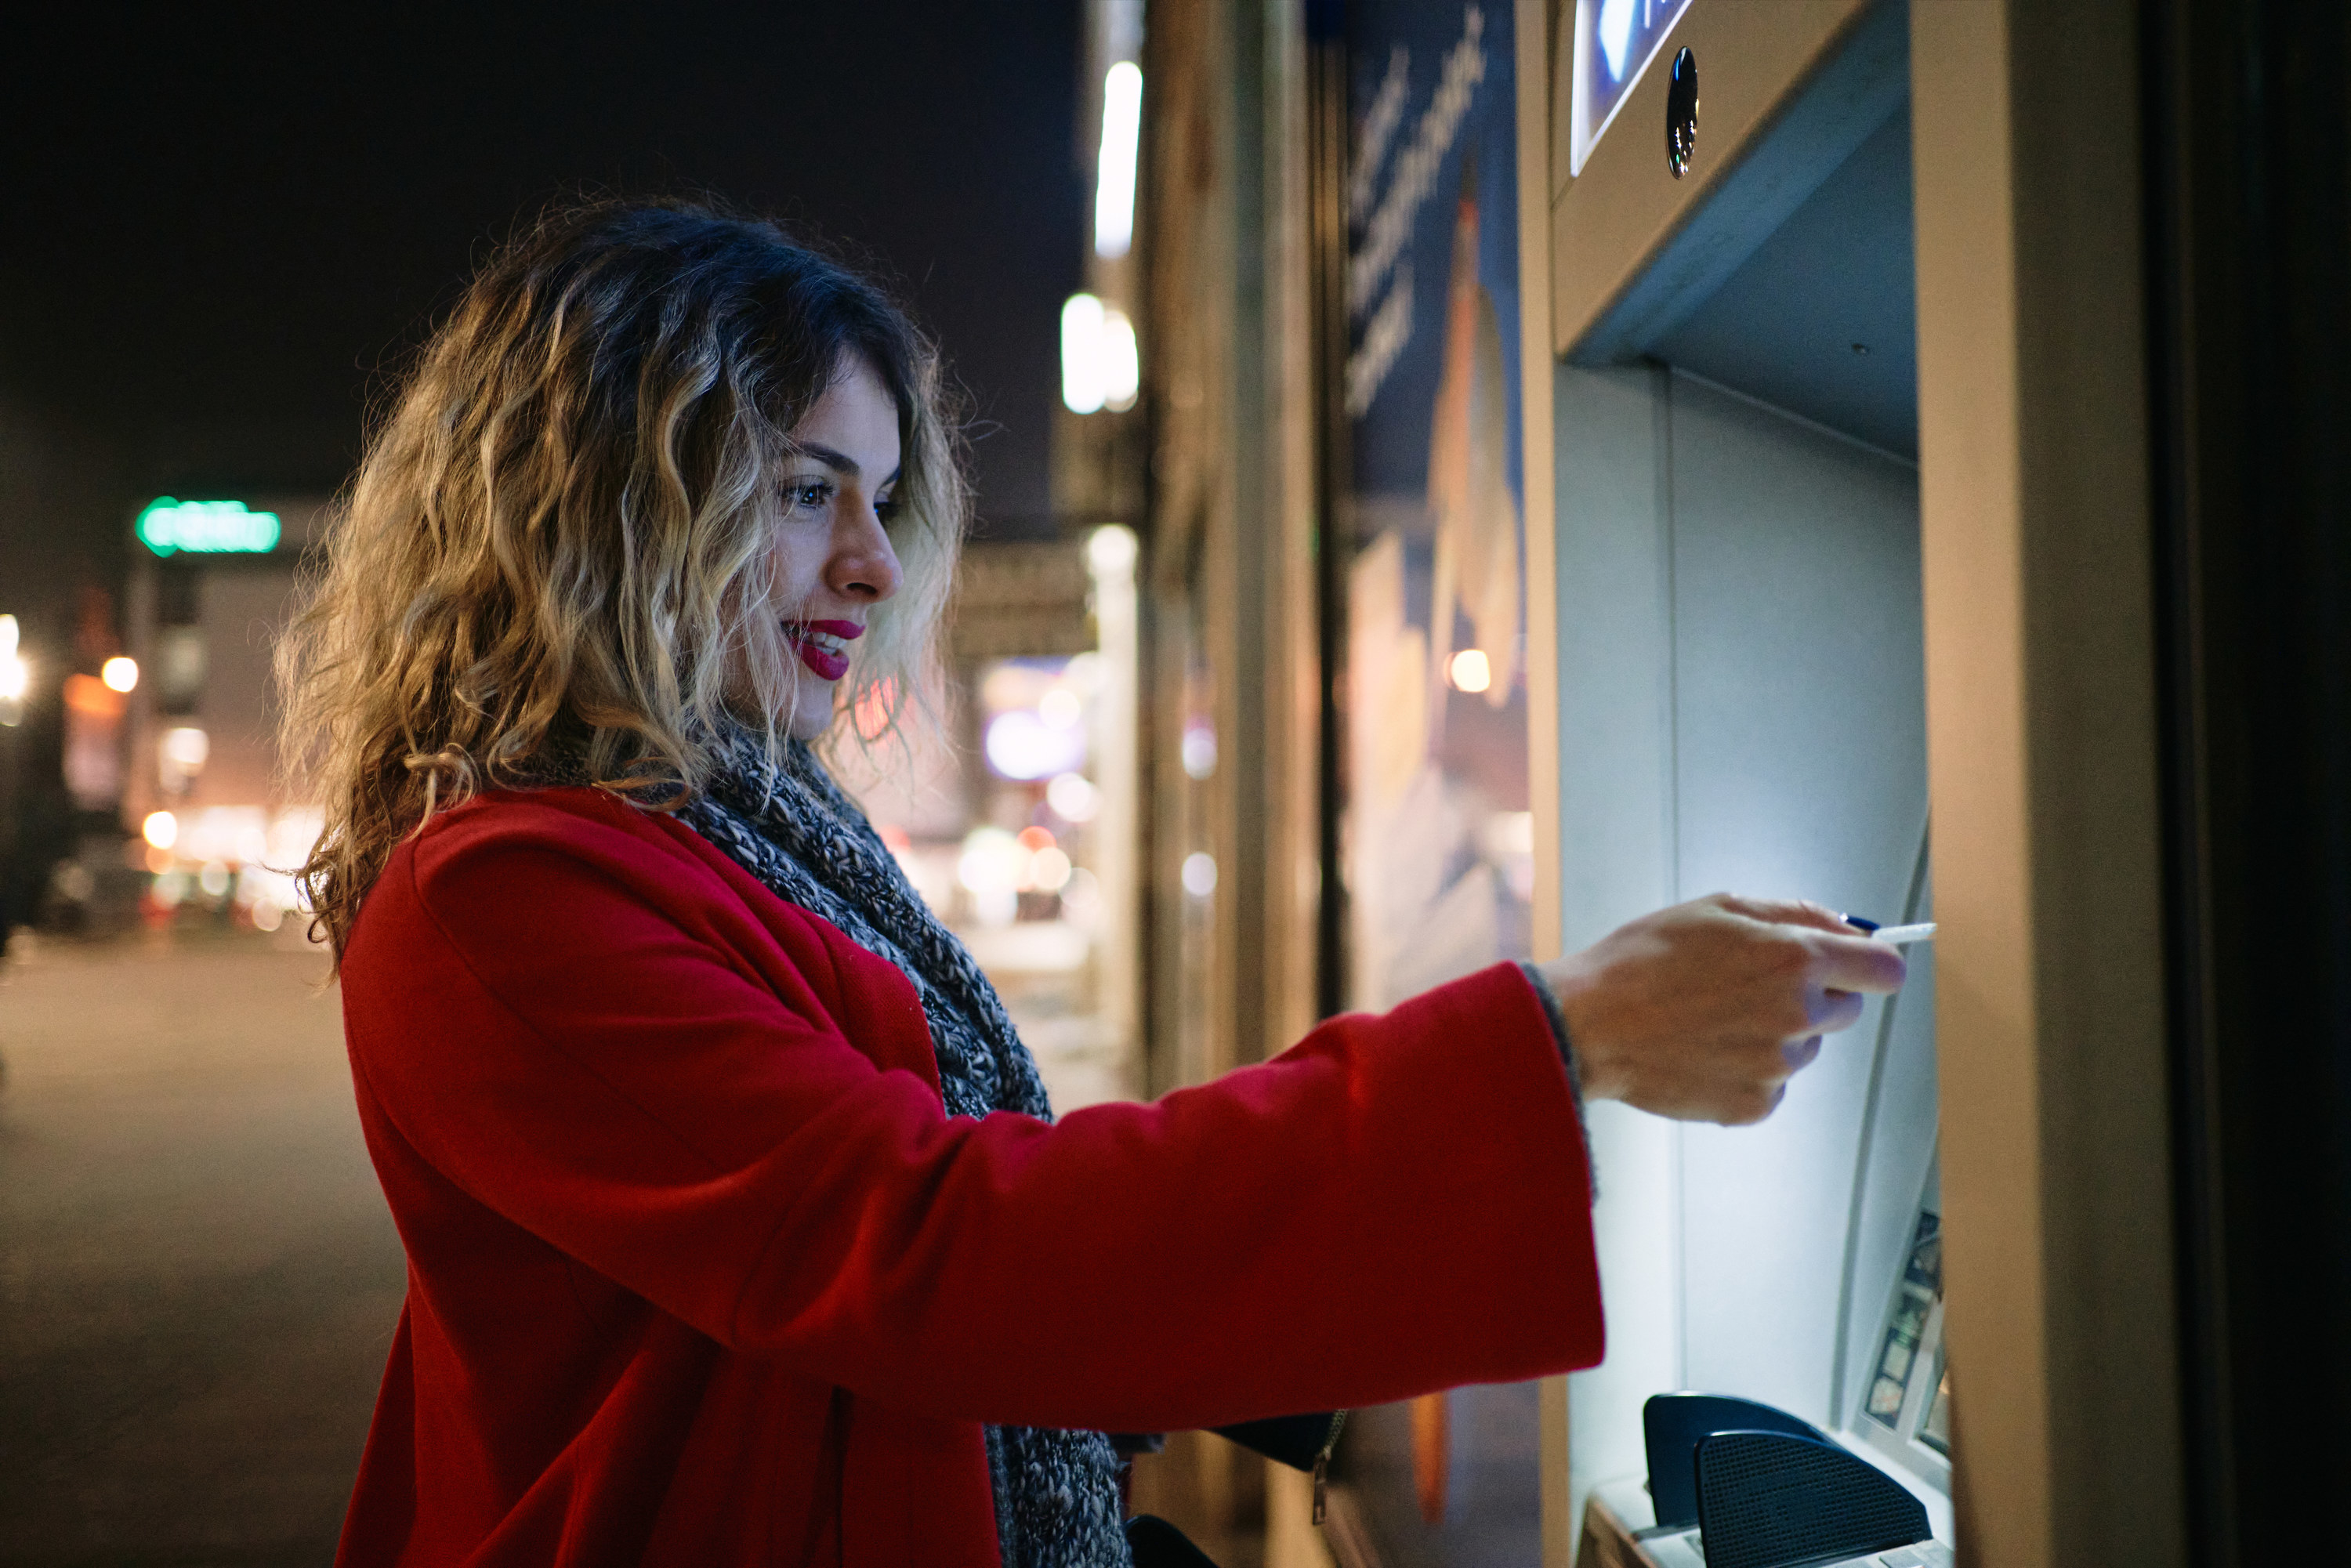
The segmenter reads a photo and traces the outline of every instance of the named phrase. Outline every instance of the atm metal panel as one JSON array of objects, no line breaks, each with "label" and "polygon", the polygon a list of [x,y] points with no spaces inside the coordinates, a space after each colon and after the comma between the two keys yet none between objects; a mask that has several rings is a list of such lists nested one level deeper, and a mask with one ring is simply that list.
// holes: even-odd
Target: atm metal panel
[{"label": "atm metal panel", "polygon": [[[1884,920],[1898,919],[1913,878],[1926,800],[1916,474],[1907,464],[1743,398],[1679,375],[1670,380],[1677,878],[1683,897],[1718,890],[1789,892]],[[1841,1423],[1830,1406],[1850,1207],[1881,1004],[1874,1004],[1860,1027],[1832,1039],[1768,1123],[1752,1129],[1689,1128],[1683,1140],[1683,1261],[1687,1379],[1691,1385],[1767,1400],[1830,1428]],[[1931,1124],[1884,1131],[1889,1140],[1930,1141]]]}]

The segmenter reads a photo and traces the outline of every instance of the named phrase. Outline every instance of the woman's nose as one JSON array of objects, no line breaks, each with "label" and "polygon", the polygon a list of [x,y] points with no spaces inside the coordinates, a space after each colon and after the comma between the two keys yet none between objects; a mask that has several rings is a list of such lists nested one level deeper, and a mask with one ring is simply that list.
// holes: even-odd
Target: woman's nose
[{"label": "woman's nose", "polygon": [[877,602],[892,598],[903,583],[903,570],[886,530],[872,506],[860,507],[844,527],[845,537],[839,539],[829,574],[832,589],[844,596]]}]

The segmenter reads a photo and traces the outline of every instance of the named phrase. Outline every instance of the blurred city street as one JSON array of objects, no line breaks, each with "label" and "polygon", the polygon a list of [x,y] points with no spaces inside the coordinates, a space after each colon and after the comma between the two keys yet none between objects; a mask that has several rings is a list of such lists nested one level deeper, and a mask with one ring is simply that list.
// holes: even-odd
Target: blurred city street
[{"label": "blurred city street", "polygon": [[[7,57],[0,177],[0,1568],[331,1568],[346,1521],[366,1565],[1098,1563],[1149,1513],[1225,1568],[2351,1565],[2326,1499],[2351,1473],[2351,0],[1081,0],[43,9]],[[924,1114],[1056,1114],[943,1138],[803,1036],[816,1027],[937,1092]],[[416,1145],[378,1186],[318,924],[341,949],[369,1105]],[[419,1308],[383,1444],[365,1447],[411,1277]],[[764,886],[850,946],[759,936]],[[985,1420],[1114,1427],[1131,1465],[1090,1441],[977,1430]]]},{"label": "blurred city street", "polygon": [[[0,1568],[266,1568],[330,1562],[404,1287],[403,1260],[354,1114],[337,992],[289,920],[277,934],[188,926],[85,944],[18,936],[0,970]],[[1105,1053],[1030,957],[998,940],[1024,1029],[1034,1035],[1056,1102],[1065,1107],[1133,1092],[1122,1065]]]},{"label": "blurred city street", "polygon": [[289,938],[220,933],[83,946],[19,940],[0,973],[0,1536],[5,1568],[227,1563],[254,1568],[329,1562],[403,1291],[402,1256],[367,1158],[351,1102],[336,991],[320,988],[324,961]]}]

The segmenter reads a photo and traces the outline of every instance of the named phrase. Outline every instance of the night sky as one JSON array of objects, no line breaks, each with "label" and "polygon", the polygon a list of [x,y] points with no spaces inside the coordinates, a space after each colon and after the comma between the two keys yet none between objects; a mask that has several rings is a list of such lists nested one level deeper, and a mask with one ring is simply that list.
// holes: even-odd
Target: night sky
[{"label": "night sky", "polygon": [[47,597],[117,559],[129,507],[159,490],[330,491],[349,474],[368,408],[495,239],[564,193],[715,193],[799,223],[870,260],[942,341],[981,419],[975,457],[983,517],[995,532],[1029,532],[1044,520],[1059,301],[1080,282],[1086,189],[1074,150],[1081,19],[1075,4],[771,4],[753,6],[289,7],[275,21],[249,10],[171,6],[57,8],[12,38],[0,88],[0,602]]}]

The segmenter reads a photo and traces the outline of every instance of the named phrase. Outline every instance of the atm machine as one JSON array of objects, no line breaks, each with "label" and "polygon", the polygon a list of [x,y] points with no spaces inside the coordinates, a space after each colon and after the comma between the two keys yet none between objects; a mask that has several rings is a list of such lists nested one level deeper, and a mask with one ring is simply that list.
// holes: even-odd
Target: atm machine
[{"label": "atm machine", "polygon": [[[1559,848],[1564,946],[1579,947],[1643,910],[1719,890],[1807,897],[1887,925],[1935,919],[1926,747],[1907,8],[1897,0],[1834,6],[1587,4],[1562,16],[1554,90],[1554,426]],[[1707,1552],[1688,1505],[1705,1430],[1657,1446],[1656,1397],[1687,1392],[1751,1403],[1714,1406],[1729,1430],[1776,1426],[1924,1528],[1880,1527],[1885,1563],[1949,1562],[1952,1376],[1943,1351],[1933,948],[1911,946],[1908,988],[1828,1044],[1767,1124],[1748,1130],[1671,1124],[1608,1104],[1592,1109],[1610,1349],[1604,1364],[1568,1379],[1571,1507],[1587,1562],[1680,1565],[1744,1559],[1729,1533]]]}]

